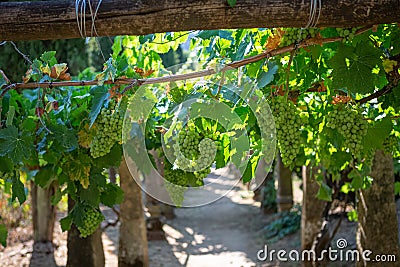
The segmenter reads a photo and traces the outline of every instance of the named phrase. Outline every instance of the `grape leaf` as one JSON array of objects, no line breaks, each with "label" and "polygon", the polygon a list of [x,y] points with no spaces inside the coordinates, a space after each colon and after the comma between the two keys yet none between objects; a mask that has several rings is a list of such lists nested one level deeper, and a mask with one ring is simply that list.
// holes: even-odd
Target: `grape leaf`
[{"label": "grape leaf", "polygon": [[92,102],[92,107],[89,115],[90,121],[90,127],[91,127],[99,114],[104,103],[104,101],[106,101],[109,96],[109,92],[107,88],[108,87],[100,86],[95,86],[97,87],[93,87],[90,91],[90,93],[93,97]]},{"label": "grape leaf", "polygon": [[234,7],[236,4],[237,0],[227,0],[227,1],[229,5],[229,6]]},{"label": "grape leaf", "polygon": [[321,200],[328,201],[332,201],[332,190],[329,186],[324,183],[321,183],[318,191],[316,197]]},{"label": "grape leaf", "polygon": [[63,232],[66,231],[70,230],[71,229],[72,221],[72,217],[68,215],[68,216],[65,217],[60,220],[60,222],[61,228]]},{"label": "grape leaf", "polygon": [[20,179],[15,176],[14,177],[12,181],[12,198],[13,202],[17,197],[20,204],[24,203],[26,199],[25,191],[23,183],[20,180]]},{"label": "grape leaf", "polygon": [[255,176],[256,169],[260,158],[260,152],[258,149],[257,151],[253,153],[249,159],[248,163],[242,177],[243,181],[243,183],[246,183],[252,180]]},{"label": "grape leaf", "polygon": [[274,80],[274,76],[276,73],[278,69],[278,65],[276,63],[268,62],[268,72],[262,71],[258,74],[257,81],[257,83],[259,88],[263,88],[264,87]]},{"label": "grape leaf", "polygon": [[122,146],[118,144],[116,144],[112,147],[111,152],[101,157],[96,158],[94,161],[95,165],[99,167],[103,167],[105,168],[112,167],[116,167],[120,165],[122,158],[122,154],[123,154],[122,150]]},{"label": "grape leaf", "polygon": [[332,73],[333,81],[333,86],[337,88],[346,88],[351,92],[364,94],[373,92],[375,88],[375,81],[378,76],[371,71],[377,66],[382,69],[382,61],[380,57],[383,53],[378,49],[370,45],[364,43],[360,43],[356,47],[341,45],[338,49],[336,53],[329,62],[330,65],[333,69]]},{"label": "grape leaf", "polygon": [[116,204],[121,204],[124,198],[124,193],[117,185],[110,183],[106,185],[106,190],[101,193],[100,199],[103,204],[109,207],[113,207]]},{"label": "grape leaf", "polygon": [[377,148],[381,148],[382,146],[383,141],[388,137],[393,128],[393,125],[391,120],[388,116],[377,122],[374,125],[369,127],[368,130],[367,134],[364,139],[364,145],[365,149]]},{"label": "grape leaf", "polygon": [[99,190],[97,186],[90,185],[87,189],[81,191],[80,194],[80,198],[85,201],[90,205],[94,207],[96,207],[99,205],[100,201],[100,194]]},{"label": "grape leaf", "polygon": [[45,188],[46,187],[48,186],[53,179],[54,177],[54,173],[52,168],[48,167],[43,167],[45,168],[42,168],[36,173],[35,178],[35,183],[41,187]]},{"label": "grape leaf", "polygon": [[351,187],[357,190],[357,189],[361,189],[363,186],[363,178],[359,172],[355,169],[353,169],[348,175],[348,177],[352,179],[351,185],[353,186]]},{"label": "grape leaf", "polygon": [[7,156],[16,164],[17,164],[26,159],[31,155],[33,148],[31,144],[33,144],[33,137],[26,132],[22,132],[21,137],[17,129],[15,126],[11,126],[0,130],[0,156]]},{"label": "grape leaf", "polygon": [[8,234],[7,227],[5,225],[1,224],[0,225],[0,244],[4,247],[8,246],[7,245],[7,238]]}]

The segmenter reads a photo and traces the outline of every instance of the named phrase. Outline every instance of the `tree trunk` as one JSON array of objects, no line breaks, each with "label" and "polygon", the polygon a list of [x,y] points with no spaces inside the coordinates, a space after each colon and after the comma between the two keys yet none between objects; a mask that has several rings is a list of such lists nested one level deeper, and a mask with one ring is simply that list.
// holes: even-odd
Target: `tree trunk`
[{"label": "tree trunk", "polygon": [[110,167],[108,171],[109,175],[110,182],[116,184],[116,175],[117,173],[114,167]]},{"label": "tree trunk", "polygon": [[[91,1],[93,13],[96,9],[94,29],[88,1],[57,0],[53,1],[18,2],[0,2],[0,40],[35,40],[80,38],[81,34],[77,23],[77,19],[87,24],[81,26],[83,36],[144,35],[159,32],[237,28],[280,27],[304,27],[309,19],[310,13],[310,1],[296,0],[247,0],[237,1],[234,7],[230,7],[227,0],[147,0],[137,1],[115,0],[103,0],[96,11],[99,1]],[[322,1],[321,14],[318,21],[318,27],[350,27],[386,23],[400,22],[400,12],[394,11],[400,9],[398,0],[375,1],[365,0],[354,1],[350,0],[330,1]],[[76,15],[76,2],[80,3],[78,10],[82,7],[82,3],[86,3],[85,20],[80,15]]]},{"label": "tree trunk", "polygon": [[397,262],[388,262],[386,265],[381,262],[371,262],[361,261],[356,265],[361,266],[400,266],[400,254],[398,240],[398,226],[394,193],[394,182],[393,161],[391,155],[386,154],[381,150],[377,150],[373,162],[371,176],[374,180],[370,189],[364,190],[359,190],[357,207],[358,211],[358,220],[357,243],[360,254],[364,251],[369,250],[373,253],[367,256],[371,259],[375,259],[375,255],[396,255]]},{"label": "tree trunk", "polygon": [[120,181],[120,185],[125,194],[124,202],[120,206],[120,232],[118,256],[118,267],[145,267],[149,266],[148,257],[148,252],[146,232],[146,227],[142,202],[142,191],[139,185],[136,183],[129,170],[124,158],[119,169]]},{"label": "tree trunk", "polygon": [[32,256],[30,262],[30,266],[57,266],[54,258],[53,235],[54,226],[56,210],[56,207],[51,204],[51,197],[54,193],[54,184],[50,185],[48,188],[44,189],[31,182],[32,211],[33,231],[34,244]]},{"label": "tree trunk", "polygon": [[278,181],[277,203],[279,212],[286,211],[290,210],[292,208],[293,204],[293,200],[292,179],[292,171],[288,168],[283,165],[279,152],[276,160],[275,169],[275,174]]},{"label": "tree trunk", "polygon": [[[68,232],[67,244],[68,252],[67,267],[75,267],[79,266],[90,267],[105,267],[105,259],[102,241],[102,232],[100,227],[91,235],[86,238],[81,238],[77,227],[73,224],[71,228]],[[68,201],[68,209],[70,210],[74,207],[74,202],[69,196]]]},{"label": "tree trunk", "polygon": [[[310,166],[303,166],[302,172],[303,184],[303,204],[302,208],[301,229],[301,250],[312,250],[314,241],[320,232],[323,221],[322,217],[324,209],[326,202],[317,199],[316,195],[319,189],[319,186],[315,180],[315,175],[319,168],[315,167],[311,170]],[[313,266],[313,263],[309,261],[304,261],[302,266]]]}]

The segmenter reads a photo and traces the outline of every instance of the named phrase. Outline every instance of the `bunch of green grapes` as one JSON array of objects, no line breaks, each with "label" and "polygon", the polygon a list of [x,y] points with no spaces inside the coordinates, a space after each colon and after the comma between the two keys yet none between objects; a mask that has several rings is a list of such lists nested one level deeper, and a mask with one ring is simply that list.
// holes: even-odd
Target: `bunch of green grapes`
[{"label": "bunch of green grapes", "polygon": [[99,226],[101,222],[105,219],[103,215],[99,210],[92,208],[86,208],[83,220],[83,226],[78,226],[78,229],[81,237],[85,238],[89,236],[95,232]]},{"label": "bunch of green grapes", "polygon": [[292,44],[297,43],[309,38],[315,38],[318,33],[319,29],[317,28],[286,28],[284,29],[285,33],[282,39],[281,43],[283,46],[287,46]]},{"label": "bunch of green grapes", "polygon": [[383,144],[383,148],[384,152],[388,154],[392,154],[397,150],[399,145],[398,140],[398,139],[394,134],[390,134],[384,141]]},{"label": "bunch of green grapes", "polygon": [[344,138],[344,146],[349,149],[353,156],[360,159],[363,155],[363,138],[367,133],[368,129],[368,125],[367,121],[363,119],[363,114],[362,116],[361,111],[358,107],[348,106],[343,104],[334,105],[333,111],[328,114],[326,118],[326,125],[332,129],[336,129]]},{"label": "bunch of green grapes", "polygon": [[109,103],[107,108],[103,108],[96,121],[96,133],[91,143],[90,149],[91,155],[95,158],[103,156],[109,153],[116,142],[120,141],[122,135],[123,117],[123,113],[119,107],[117,107],[117,103],[113,100],[109,102]]},{"label": "bunch of green grapes", "polygon": [[300,112],[293,103],[283,96],[277,96],[272,100],[270,105],[275,121],[276,133],[278,144],[280,150],[282,161],[285,166],[290,166],[294,161],[296,157],[300,150],[301,144],[301,123]]},{"label": "bunch of green grapes", "polygon": [[359,28],[336,28],[336,30],[338,33],[339,37],[341,37],[343,38],[342,42],[344,42],[351,41],[354,37],[358,29]]},{"label": "bunch of green grapes", "polygon": [[175,164],[177,168],[192,172],[195,172],[196,177],[200,178],[207,175],[210,171],[210,167],[214,159],[215,153],[217,149],[221,149],[220,142],[218,141],[220,134],[219,132],[206,134],[197,132],[192,125],[183,130],[181,130],[179,134],[175,136],[175,142],[174,147],[176,159]]},{"label": "bunch of green grapes", "polygon": [[184,194],[187,189],[188,183],[188,173],[182,170],[178,169],[173,169],[173,165],[166,161],[164,167],[164,179],[168,181],[169,182],[165,183],[165,187],[172,200],[177,206],[181,206],[184,199]]}]

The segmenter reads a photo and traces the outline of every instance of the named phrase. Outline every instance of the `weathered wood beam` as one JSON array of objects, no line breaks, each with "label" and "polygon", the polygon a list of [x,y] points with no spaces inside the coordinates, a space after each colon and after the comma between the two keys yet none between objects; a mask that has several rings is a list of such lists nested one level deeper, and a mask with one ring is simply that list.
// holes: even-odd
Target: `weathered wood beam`
[{"label": "weathered wood beam", "polygon": [[[134,35],[142,35],[159,32],[234,28],[297,27],[304,27],[309,19],[310,1],[298,0],[238,0],[234,7],[230,7],[225,0],[106,0],[102,0],[95,22],[97,36]],[[75,7],[75,0],[58,0],[54,1],[24,2],[0,2],[0,40],[30,40],[63,39],[82,37],[78,29]],[[321,16],[318,22],[318,27],[347,27],[374,24],[400,22],[400,0],[382,0],[378,1],[370,0],[322,0]],[[96,33],[91,31],[92,21],[89,10],[89,4],[87,4],[85,16],[86,22],[86,31],[85,36],[96,36]],[[99,0],[92,0],[92,9],[95,10]]]}]

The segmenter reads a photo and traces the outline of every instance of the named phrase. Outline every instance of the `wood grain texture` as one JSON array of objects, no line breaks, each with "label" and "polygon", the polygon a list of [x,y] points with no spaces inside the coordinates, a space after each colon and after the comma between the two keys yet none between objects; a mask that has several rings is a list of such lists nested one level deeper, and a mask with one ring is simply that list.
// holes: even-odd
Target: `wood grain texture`
[{"label": "wood grain texture", "polygon": [[[309,19],[310,2],[302,0],[239,0],[234,7],[230,7],[225,0],[117,0],[102,0],[95,22],[97,36],[134,35],[142,35],[159,32],[235,28],[293,27],[304,27]],[[58,0],[56,1],[22,2],[0,2],[0,40],[31,40],[64,39],[81,37],[77,23],[74,0]],[[400,21],[400,0],[382,0],[378,1],[370,0],[322,0],[321,16],[318,23],[318,27],[346,27],[373,24],[396,22]],[[86,32],[83,36],[96,36],[95,32],[90,29],[93,27],[88,5],[85,15],[86,23]],[[91,1],[94,11],[98,1]]]}]

